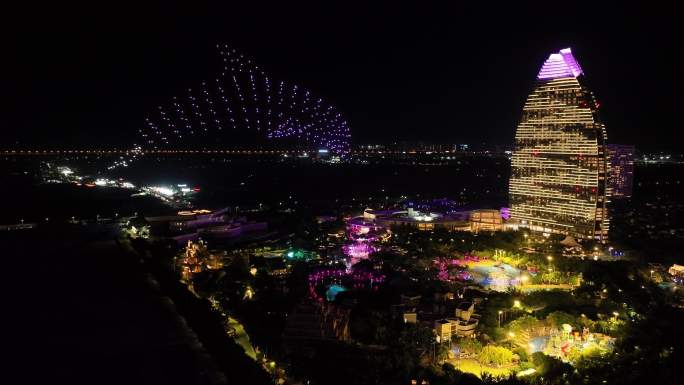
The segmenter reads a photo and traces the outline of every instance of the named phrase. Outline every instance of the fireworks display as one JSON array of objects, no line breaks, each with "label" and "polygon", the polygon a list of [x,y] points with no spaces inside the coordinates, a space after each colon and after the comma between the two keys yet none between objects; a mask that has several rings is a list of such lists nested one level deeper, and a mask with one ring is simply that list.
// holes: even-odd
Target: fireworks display
[{"label": "fireworks display", "polygon": [[214,80],[201,82],[197,87],[189,88],[180,96],[174,97],[168,105],[159,107],[147,117],[140,133],[143,147],[154,150],[188,148],[200,149],[262,143],[266,140],[295,144],[299,147],[324,148],[335,154],[344,155],[350,150],[350,131],[347,122],[334,107],[320,98],[314,97],[308,89],[280,80],[275,80],[249,59],[225,45],[218,45],[218,49],[223,67]]}]

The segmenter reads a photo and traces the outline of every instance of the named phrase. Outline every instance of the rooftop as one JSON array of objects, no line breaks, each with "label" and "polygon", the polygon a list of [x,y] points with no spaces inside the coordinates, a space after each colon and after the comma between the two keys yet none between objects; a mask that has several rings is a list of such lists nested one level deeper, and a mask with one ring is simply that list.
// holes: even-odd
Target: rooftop
[{"label": "rooftop", "polygon": [[570,48],[565,48],[556,53],[552,53],[544,63],[537,77],[538,80],[548,79],[552,79],[568,77],[577,77],[583,74],[583,72],[577,61],[573,55]]}]

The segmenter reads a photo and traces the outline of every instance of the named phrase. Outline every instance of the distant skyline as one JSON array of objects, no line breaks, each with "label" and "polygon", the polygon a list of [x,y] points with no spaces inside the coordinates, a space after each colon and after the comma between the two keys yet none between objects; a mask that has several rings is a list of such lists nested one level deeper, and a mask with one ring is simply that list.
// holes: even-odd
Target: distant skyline
[{"label": "distant skyline", "polygon": [[117,8],[99,11],[61,5],[55,9],[19,13],[6,25],[1,97],[0,123],[3,147],[40,145],[44,147],[124,147],[133,143],[146,114],[187,87],[210,76],[220,63],[214,46],[227,42],[279,77],[304,85],[337,107],[349,122],[354,144],[418,140],[437,143],[475,143],[512,144],[525,97],[532,89],[537,72],[549,52],[571,46],[598,100],[610,143],[634,144],[642,150],[682,148],[674,141],[684,82],[679,73],[684,64],[675,12],[654,4],[638,7],[574,3],[572,7],[562,4],[497,6],[495,10],[466,3],[448,7],[418,3],[409,6],[390,3],[356,6],[347,3],[287,6],[280,4],[178,6],[162,2],[155,4],[119,4]]}]

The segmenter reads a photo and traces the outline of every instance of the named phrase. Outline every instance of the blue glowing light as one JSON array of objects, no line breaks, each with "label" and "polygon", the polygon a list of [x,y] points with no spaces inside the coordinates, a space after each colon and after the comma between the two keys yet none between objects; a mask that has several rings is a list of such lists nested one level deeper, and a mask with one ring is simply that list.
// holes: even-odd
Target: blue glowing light
[{"label": "blue glowing light", "polygon": [[347,290],[346,288],[342,286],[337,284],[333,284],[327,289],[326,294],[326,299],[331,302],[334,301],[337,295],[338,294]]}]

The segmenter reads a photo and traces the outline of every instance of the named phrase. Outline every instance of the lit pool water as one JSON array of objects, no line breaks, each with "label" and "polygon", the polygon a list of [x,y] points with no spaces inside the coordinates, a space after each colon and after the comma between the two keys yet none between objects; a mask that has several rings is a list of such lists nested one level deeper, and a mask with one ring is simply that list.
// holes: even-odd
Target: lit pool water
[{"label": "lit pool water", "polygon": [[334,301],[338,293],[348,290],[346,288],[342,286],[337,284],[332,284],[334,285],[330,285],[326,291],[326,299],[331,302]]}]

